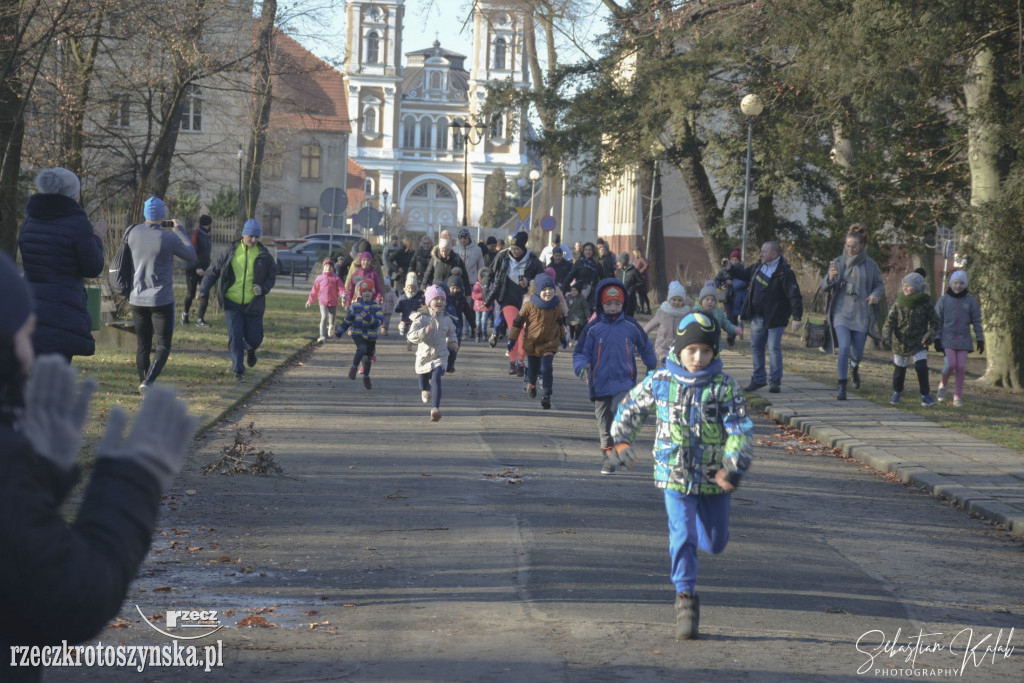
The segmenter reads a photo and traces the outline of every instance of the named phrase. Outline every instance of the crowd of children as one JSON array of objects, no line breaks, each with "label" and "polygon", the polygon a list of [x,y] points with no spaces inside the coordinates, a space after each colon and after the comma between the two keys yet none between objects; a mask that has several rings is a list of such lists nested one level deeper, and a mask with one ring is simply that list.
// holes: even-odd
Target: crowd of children
[{"label": "crowd of children", "polygon": [[[415,273],[410,272],[397,298],[388,281],[379,279],[369,253],[362,254],[344,286],[326,260],[305,304],[320,303],[319,342],[334,324],[339,299],[350,306],[336,333],[337,338],[349,331],[357,348],[348,375],[354,380],[361,365],[364,387],[371,389],[370,370],[378,334],[387,334],[391,314],[399,315],[398,330],[416,356],[413,363],[422,402],[430,406],[430,421],[441,420],[442,376],[453,372],[466,325],[469,339],[481,343],[492,328],[491,347],[507,325],[510,374],[523,375],[523,390],[530,399],[540,394],[542,410],[552,408],[554,360],[558,351],[572,345],[573,372],[585,383],[594,409],[603,475],[634,467],[637,457],[632,446],[648,416],[656,416],[653,453],[655,486],[662,490],[669,523],[670,576],[675,588],[676,638],[690,639],[699,637],[700,602],[696,590],[698,549],[713,555],[724,551],[729,539],[730,497],[752,462],[752,425],[739,384],[723,371],[720,353],[723,332],[730,347],[744,330],[738,318],[720,307],[719,287],[730,288],[728,281],[707,281],[692,302],[681,282],[670,282],[665,299],[644,327],[627,311],[636,287],[612,276],[590,284],[570,279],[563,294],[555,269],[540,271],[520,235],[496,269],[482,268],[468,293],[460,271],[421,290]],[[927,362],[929,344],[946,356],[937,398],[945,401],[949,379],[953,376],[952,405],[962,407],[966,358],[971,350],[985,351],[979,304],[967,291],[967,274],[958,270],[950,277],[949,288],[934,306],[919,272],[907,274],[882,330],[883,343],[893,351],[892,405],[901,402],[908,367],[915,366],[923,406],[933,406]],[[654,344],[647,335],[657,331]]]}]

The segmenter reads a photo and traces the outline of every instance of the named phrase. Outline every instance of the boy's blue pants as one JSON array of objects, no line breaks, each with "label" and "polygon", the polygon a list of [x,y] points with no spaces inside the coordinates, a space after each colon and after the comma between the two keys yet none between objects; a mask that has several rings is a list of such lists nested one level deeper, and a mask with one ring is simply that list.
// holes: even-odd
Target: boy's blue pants
[{"label": "boy's blue pants", "polygon": [[695,590],[698,564],[697,547],[710,554],[720,554],[725,548],[729,539],[730,494],[708,495],[687,495],[671,489],[664,489],[664,496],[669,528],[669,545],[671,564],[671,578],[678,592],[687,592],[693,595]]}]

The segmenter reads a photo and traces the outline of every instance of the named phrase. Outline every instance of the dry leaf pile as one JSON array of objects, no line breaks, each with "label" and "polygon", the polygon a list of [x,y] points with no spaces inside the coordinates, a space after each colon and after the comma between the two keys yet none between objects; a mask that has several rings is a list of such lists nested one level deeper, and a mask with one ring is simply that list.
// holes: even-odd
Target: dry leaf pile
[{"label": "dry leaf pile", "polygon": [[220,455],[217,460],[203,467],[201,471],[205,475],[218,474],[228,476],[239,474],[248,474],[258,476],[284,476],[284,469],[276,463],[273,452],[259,447],[253,443],[261,438],[261,433],[254,426],[254,422],[250,422],[248,426],[237,431],[233,443],[222,448]]}]

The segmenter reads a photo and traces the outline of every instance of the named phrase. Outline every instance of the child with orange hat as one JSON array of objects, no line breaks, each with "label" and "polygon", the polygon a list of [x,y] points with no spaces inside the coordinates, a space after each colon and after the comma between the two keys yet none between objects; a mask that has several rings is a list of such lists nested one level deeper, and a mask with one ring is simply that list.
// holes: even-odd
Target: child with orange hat
[{"label": "child with orange hat", "polygon": [[[583,381],[588,382],[590,399],[593,403],[598,426],[602,459],[610,453],[613,445],[610,429],[620,400],[646,375],[639,375],[636,357],[638,354],[646,366],[646,373],[653,372],[657,365],[655,350],[647,334],[636,320],[622,311],[626,302],[626,292],[621,282],[613,277],[598,282],[596,296],[599,306],[597,315],[583,328],[573,354],[574,373]],[[601,474],[614,474],[615,468],[606,462]]]}]

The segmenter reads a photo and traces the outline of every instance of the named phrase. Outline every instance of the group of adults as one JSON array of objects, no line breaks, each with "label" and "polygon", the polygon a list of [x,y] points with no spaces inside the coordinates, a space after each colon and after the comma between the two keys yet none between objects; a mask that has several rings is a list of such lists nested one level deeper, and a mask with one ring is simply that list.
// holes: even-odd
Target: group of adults
[{"label": "group of adults", "polygon": [[[189,310],[195,297],[199,300],[197,325],[203,327],[209,293],[216,283],[228,330],[228,343],[235,379],[240,380],[246,368],[256,364],[256,351],[262,343],[265,298],[274,285],[277,271],[273,256],[260,242],[262,227],[254,218],[245,222],[241,237],[212,260],[209,216],[201,216],[198,228],[189,233],[180,221],[167,218],[167,206],[155,195],[144,202],[143,221],[126,228],[123,237],[135,269],[128,299],[137,340],[136,363],[140,393],[144,395],[161,373],[170,355],[176,318],[173,270],[175,257],[185,262],[187,293],[181,323],[189,323]],[[36,328],[32,340],[36,355],[58,353],[68,360],[96,353],[83,279],[100,276],[104,272],[106,225],[93,226],[80,203],[81,182],[74,172],[59,167],[43,170],[36,176],[36,193],[29,198],[19,239],[24,274],[35,300]]]}]

